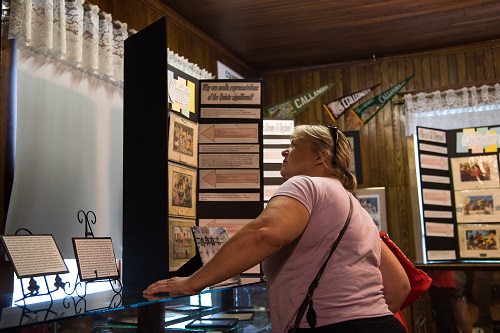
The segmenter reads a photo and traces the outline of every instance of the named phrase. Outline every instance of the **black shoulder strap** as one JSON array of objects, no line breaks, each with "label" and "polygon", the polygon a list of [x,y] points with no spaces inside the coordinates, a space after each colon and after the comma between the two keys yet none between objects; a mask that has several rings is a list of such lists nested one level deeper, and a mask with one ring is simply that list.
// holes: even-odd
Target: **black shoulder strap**
[{"label": "black shoulder strap", "polygon": [[304,314],[306,309],[309,307],[307,315],[307,319],[310,326],[313,329],[316,325],[316,316],[315,312],[313,308],[313,303],[312,298],[315,290],[330,258],[338,245],[346,230],[349,224],[351,219],[353,206],[351,197],[349,196],[350,203],[350,207],[348,216],[344,225],[336,239],[333,244],[328,256],[318,272],[315,278],[310,285],[308,289],[308,292],[299,309],[297,315],[294,325],[287,333],[294,333],[297,329]]}]

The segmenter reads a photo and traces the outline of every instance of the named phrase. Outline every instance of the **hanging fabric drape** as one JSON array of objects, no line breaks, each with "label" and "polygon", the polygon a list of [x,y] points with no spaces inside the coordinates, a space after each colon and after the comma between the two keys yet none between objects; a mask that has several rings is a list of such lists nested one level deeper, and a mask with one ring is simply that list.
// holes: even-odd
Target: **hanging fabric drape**
[{"label": "hanging fabric drape", "polygon": [[406,135],[409,136],[415,134],[416,126],[425,126],[433,128],[449,129],[484,126],[491,125],[498,125],[500,122],[500,84],[496,83],[494,86],[484,85],[478,88],[474,87],[465,87],[458,90],[436,91],[432,93],[426,93],[408,94],[404,96],[405,102]]},{"label": "hanging fabric drape", "polygon": [[[99,7],[88,3],[83,0],[12,0],[9,28],[9,37],[17,40],[19,46],[28,48],[35,52],[40,53],[84,73],[121,87],[123,83],[124,40],[135,30],[127,30],[128,24],[117,21],[113,21],[111,15],[100,11]],[[198,79],[212,79],[216,77],[183,57],[167,49],[168,53],[168,64]]]},{"label": "hanging fabric drape", "polygon": [[12,2],[9,30],[9,37],[17,39],[18,45],[42,54],[73,68],[115,85],[122,86],[123,82],[123,72],[124,40],[128,37],[127,24],[116,21],[112,22],[111,15],[100,12],[98,7],[93,5],[83,6],[84,0],[65,1],[61,0],[18,0]]}]

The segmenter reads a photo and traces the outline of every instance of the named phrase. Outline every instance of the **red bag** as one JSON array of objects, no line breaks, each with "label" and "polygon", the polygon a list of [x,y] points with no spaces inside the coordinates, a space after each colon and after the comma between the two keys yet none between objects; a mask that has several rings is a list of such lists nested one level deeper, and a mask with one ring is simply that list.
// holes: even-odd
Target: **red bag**
[{"label": "red bag", "polygon": [[409,279],[411,289],[409,294],[401,306],[401,310],[408,306],[421,296],[431,286],[432,280],[425,272],[415,267],[413,264],[389,237],[389,235],[382,231],[379,232],[380,237],[388,247],[393,253],[401,264],[405,271]]}]

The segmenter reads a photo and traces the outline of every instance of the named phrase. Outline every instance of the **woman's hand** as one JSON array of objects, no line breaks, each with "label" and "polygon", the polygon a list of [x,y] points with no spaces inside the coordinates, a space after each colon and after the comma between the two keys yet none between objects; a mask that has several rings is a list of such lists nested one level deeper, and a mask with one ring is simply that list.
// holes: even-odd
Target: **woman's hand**
[{"label": "woman's hand", "polygon": [[196,294],[200,291],[193,290],[190,286],[188,277],[173,277],[175,278],[160,280],[148,286],[146,290],[143,291],[143,294],[148,295],[152,295],[160,293],[167,293],[170,295],[191,295]]}]

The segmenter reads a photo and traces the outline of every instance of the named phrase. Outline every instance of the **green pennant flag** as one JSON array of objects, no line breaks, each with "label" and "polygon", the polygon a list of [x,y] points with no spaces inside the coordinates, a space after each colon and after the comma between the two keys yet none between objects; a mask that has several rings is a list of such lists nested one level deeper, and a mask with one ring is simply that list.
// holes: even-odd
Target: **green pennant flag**
[{"label": "green pennant flag", "polygon": [[270,118],[292,118],[298,115],[318,98],[325,93],[335,85],[335,83],[332,83],[315,90],[295,96],[285,101],[271,106],[265,111],[265,115]]},{"label": "green pennant flag", "polygon": [[367,122],[371,119],[384,107],[399,90],[404,87],[411,78],[413,78],[413,75],[408,78],[402,81],[396,85],[367,101],[353,110],[352,111],[353,113],[364,126]]}]

